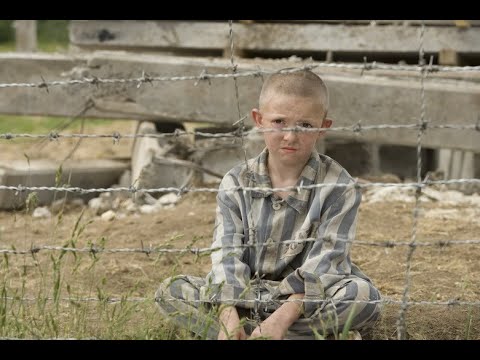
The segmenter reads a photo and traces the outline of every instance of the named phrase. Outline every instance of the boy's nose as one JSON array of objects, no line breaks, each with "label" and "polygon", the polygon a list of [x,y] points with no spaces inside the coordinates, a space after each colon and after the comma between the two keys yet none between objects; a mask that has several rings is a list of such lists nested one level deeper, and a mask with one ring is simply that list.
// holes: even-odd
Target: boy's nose
[{"label": "boy's nose", "polygon": [[285,140],[294,138],[295,136],[296,138],[297,132],[295,131],[284,131],[284,138]]}]

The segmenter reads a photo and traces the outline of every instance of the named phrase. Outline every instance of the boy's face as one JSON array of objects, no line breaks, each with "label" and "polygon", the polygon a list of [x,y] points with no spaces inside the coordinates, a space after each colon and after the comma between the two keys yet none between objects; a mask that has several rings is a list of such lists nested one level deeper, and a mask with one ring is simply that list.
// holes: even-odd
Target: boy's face
[{"label": "boy's face", "polygon": [[[270,95],[260,109],[252,109],[252,116],[258,128],[280,130],[284,128],[327,128],[331,126],[331,120],[324,118],[325,110],[320,100],[312,97],[303,97],[275,93]],[[316,132],[274,131],[263,133],[266,145],[269,151],[269,155],[273,158],[276,163],[288,166],[301,164],[302,166],[306,163],[315,147],[317,140],[324,135],[325,132]]]}]

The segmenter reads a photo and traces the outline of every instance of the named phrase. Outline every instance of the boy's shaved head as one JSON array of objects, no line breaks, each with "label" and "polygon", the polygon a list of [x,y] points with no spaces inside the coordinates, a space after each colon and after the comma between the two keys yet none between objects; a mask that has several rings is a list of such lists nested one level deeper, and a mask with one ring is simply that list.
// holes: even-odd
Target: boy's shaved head
[{"label": "boy's shaved head", "polygon": [[290,95],[302,97],[309,97],[318,98],[321,102],[325,111],[324,117],[328,113],[329,101],[328,90],[325,84],[321,78],[310,70],[302,70],[297,72],[287,73],[276,73],[269,76],[265,81],[262,87],[259,99],[259,108],[262,109],[266,102],[276,93],[286,95]]}]

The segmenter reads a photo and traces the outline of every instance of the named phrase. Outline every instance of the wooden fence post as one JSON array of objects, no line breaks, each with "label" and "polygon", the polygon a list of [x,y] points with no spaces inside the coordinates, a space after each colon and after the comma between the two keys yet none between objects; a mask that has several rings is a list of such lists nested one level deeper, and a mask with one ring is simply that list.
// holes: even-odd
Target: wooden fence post
[{"label": "wooden fence post", "polygon": [[37,27],[36,20],[16,20],[14,24],[15,31],[16,47],[17,52],[37,52]]}]

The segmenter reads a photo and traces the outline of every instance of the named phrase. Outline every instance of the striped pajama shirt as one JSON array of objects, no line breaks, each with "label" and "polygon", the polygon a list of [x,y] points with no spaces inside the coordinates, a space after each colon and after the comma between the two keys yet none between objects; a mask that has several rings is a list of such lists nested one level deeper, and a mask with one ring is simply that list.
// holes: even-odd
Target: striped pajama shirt
[{"label": "striped pajama shirt", "polygon": [[[371,281],[350,259],[350,249],[355,235],[357,214],[361,199],[360,190],[354,187],[354,181],[343,167],[327,156],[313,152],[302,172],[297,184],[298,188],[283,200],[268,190],[227,190],[238,187],[272,188],[267,168],[268,150],[266,149],[255,158],[230,170],[223,178],[217,198],[216,220],[212,248],[212,269],[205,278],[181,275],[172,277],[163,281],[156,293],[156,301],[162,313],[171,315],[178,324],[190,327],[191,331],[209,338],[217,338],[219,326],[214,314],[217,304],[236,305],[240,315],[245,317],[245,328],[248,333],[255,329],[256,323],[266,318],[281,305],[281,301],[296,293],[305,293],[302,316],[289,328],[287,338],[305,338],[314,337],[315,332],[325,336],[342,330],[348,320],[351,329],[364,329],[372,326],[380,314],[380,294]],[[333,184],[321,187],[299,188],[316,184]]]}]

